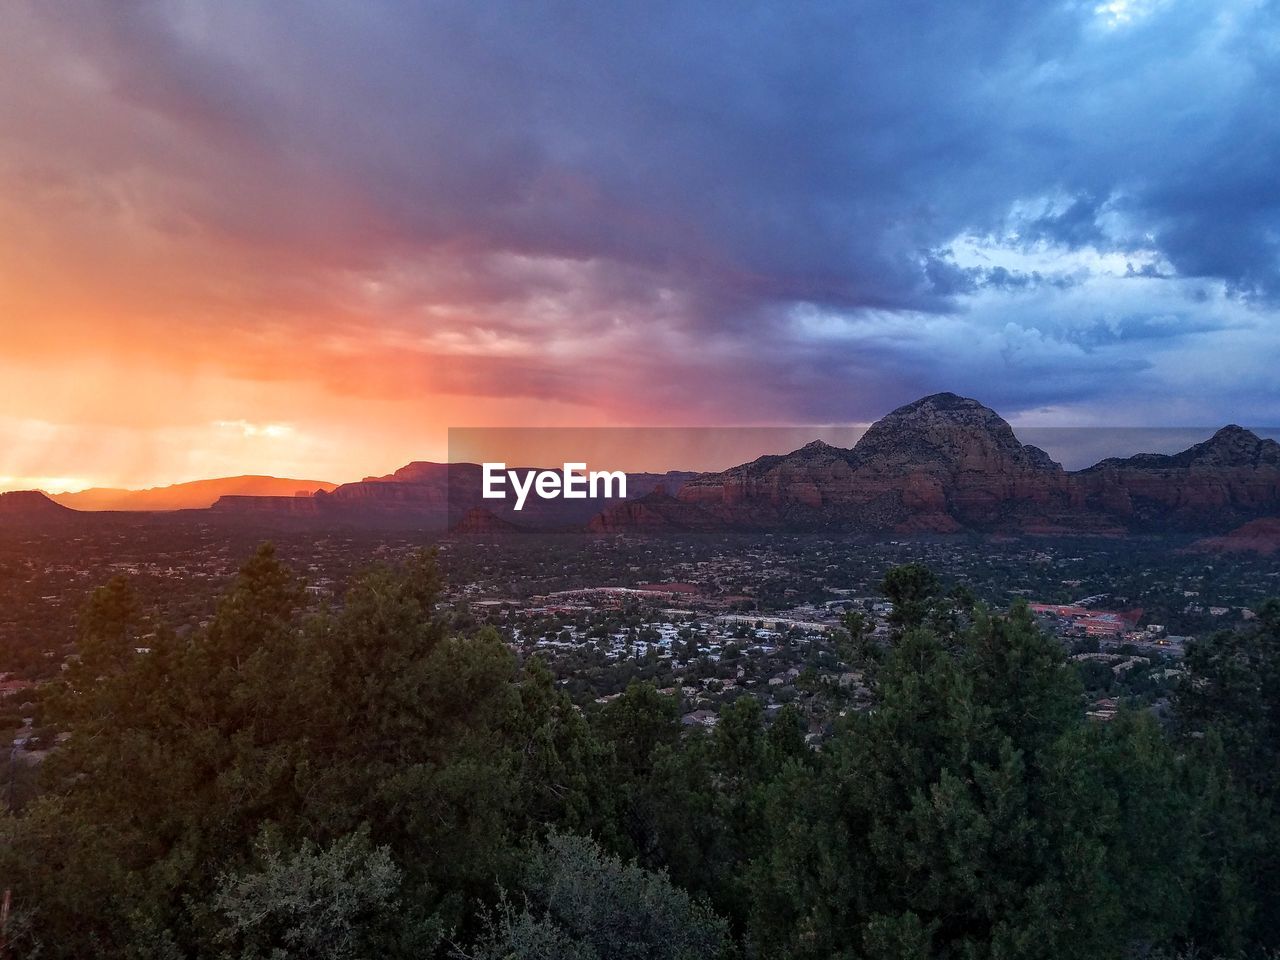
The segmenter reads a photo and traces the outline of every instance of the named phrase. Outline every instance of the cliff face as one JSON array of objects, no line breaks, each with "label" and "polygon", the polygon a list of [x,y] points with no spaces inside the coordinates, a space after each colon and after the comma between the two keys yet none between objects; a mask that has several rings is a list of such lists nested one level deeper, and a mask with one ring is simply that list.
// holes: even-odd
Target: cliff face
[{"label": "cliff face", "polygon": [[310,496],[223,495],[208,509],[219,514],[246,514],[297,517],[314,517],[320,514],[315,498]]},{"label": "cliff face", "polygon": [[1066,502],[1066,476],[1060,465],[1038,448],[1020,443],[1008,423],[979,402],[948,393],[927,397],[897,409],[873,425],[851,451],[857,488],[865,498],[895,497],[904,519],[922,514],[946,515],[959,524],[988,524],[1000,519],[1010,503],[1058,508]]},{"label": "cliff face", "polygon": [[479,490],[480,467],[469,464],[450,465],[416,460],[385,477],[367,477],[361,481],[343,484],[328,493],[319,493],[314,497],[323,513],[372,514],[388,512],[403,514],[422,514],[424,518],[445,522],[451,489],[455,485],[460,489],[470,482]]},{"label": "cliff face", "polygon": [[1068,502],[1066,475],[1041,449],[1019,443],[1008,423],[978,402],[950,394],[937,394],[899,408],[874,424],[850,451],[816,441],[786,456],[766,457],[721,473],[701,476],[683,486],[678,499],[696,505],[731,523],[766,527],[781,524],[830,524],[920,532],[954,532],[966,524],[995,522],[1011,502],[1063,508]]},{"label": "cliff face", "polygon": [[1280,507],[1280,445],[1233,424],[1221,429],[1208,440],[1174,455],[1145,454],[1123,459],[1108,459],[1073,475],[1077,505],[1085,509],[1106,512],[1137,528],[1211,529],[1239,523]]},{"label": "cliff face", "polygon": [[1051,534],[1080,533],[1115,535],[1138,530],[1219,530],[1280,508],[1280,445],[1233,425],[1178,455],[1145,455],[1104,461],[1086,470],[1068,473],[1039,448],[1019,442],[1008,422],[979,402],[944,392],[898,408],[874,424],[851,450],[815,442],[784,456],[768,456],[723,472],[698,476],[679,490],[676,503],[631,504],[613,508],[592,523],[595,530],[829,527],[852,530],[909,533],[953,533],[967,528]]}]

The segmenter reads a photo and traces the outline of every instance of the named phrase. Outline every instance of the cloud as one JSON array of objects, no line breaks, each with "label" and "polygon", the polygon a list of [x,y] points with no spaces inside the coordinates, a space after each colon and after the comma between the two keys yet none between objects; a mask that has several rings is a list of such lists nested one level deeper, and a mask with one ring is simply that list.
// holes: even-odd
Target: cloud
[{"label": "cloud", "polygon": [[[29,369],[104,356],[181,371],[193,386],[167,413],[186,422],[302,423],[280,398],[291,390],[337,418],[385,418],[384,457],[421,437],[402,428],[429,408],[438,428],[470,398],[490,417],[625,421],[867,419],[924,391],[968,390],[1010,415],[1099,417],[1128,395],[1127,411],[1159,420],[1192,405],[1212,421],[1275,409],[1279,389],[1257,362],[1280,345],[1280,188],[1277,183],[1280,16],[1273,4],[975,2],[970,4],[592,4],[350,3],[147,2],[42,4],[18,5],[0,43],[0,210],[18,229],[1,241],[0,322]],[[217,409],[229,379],[273,409]]]}]

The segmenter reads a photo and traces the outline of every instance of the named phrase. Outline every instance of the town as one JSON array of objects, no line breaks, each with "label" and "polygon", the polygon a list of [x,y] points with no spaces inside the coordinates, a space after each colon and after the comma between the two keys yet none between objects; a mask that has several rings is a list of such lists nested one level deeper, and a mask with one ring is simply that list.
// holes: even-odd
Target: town
[{"label": "town", "polygon": [[[582,710],[607,703],[638,679],[678,698],[685,724],[713,727],[722,708],[742,696],[756,697],[770,716],[789,704],[801,712],[813,742],[825,736],[839,715],[869,703],[869,686],[844,656],[850,616],[859,617],[874,642],[885,642],[893,609],[879,588],[888,568],[918,561],[997,611],[1024,600],[1042,628],[1058,637],[1080,672],[1088,698],[1081,706],[1093,719],[1109,720],[1123,704],[1161,712],[1181,673],[1178,663],[1190,638],[1249,622],[1259,599],[1280,592],[1276,564],[1252,555],[1201,555],[1170,539],[1087,540],[956,538],[889,541],[775,535],[652,539],[618,537],[418,537],[336,531],[322,536],[278,530],[271,534],[316,607],[338,605],[350,579],[371,563],[394,562],[421,548],[435,549],[447,586],[447,613],[460,627],[493,626],[522,658],[539,657]],[[48,744],[41,734],[36,688],[73,657],[77,619],[90,592],[117,574],[127,577],[157,621],[184,635],[208,623],[219,595],[262,534],[235,526],[121,523],[84,531],[71,540],[9,532],[0,545],[0,725],[13,732],[22,753],[38,758]]]}]

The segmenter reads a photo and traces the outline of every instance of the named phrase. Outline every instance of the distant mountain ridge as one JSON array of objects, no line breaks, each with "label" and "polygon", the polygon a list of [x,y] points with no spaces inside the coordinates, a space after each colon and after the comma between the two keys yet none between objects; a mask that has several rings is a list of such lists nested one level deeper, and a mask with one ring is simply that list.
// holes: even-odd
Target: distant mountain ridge
[{"label": "distant mountain ridge", "polygon": [[717,473],[703,474],[686,483],[676,496],[654,496],[610,508],[591,521],[597,532],[833,528],[864,532],[953,533],[970,528],[1030,533],[1120,534],[1139,531],[1220,530],[1280,510],[1280,445],[1232,424],[1205,441],[1174,455],[1145,454],[1105,460],[1082,471],[1067,472],[1040,448],[1019,441],[1010,425],[989,407],[953,393],[940,393],[900,406],[875,424],[848,450],[816,441],[786,455],[772,455]]},{"label": "distant mountain ridge", "polygon": [[[581,529],[612,501],[603,498],[569,499],[529,497],[522,511],[516,512],[509,500],[487,500],[482,497],[483,471],[481,464],[414,461],[386,476],[370,477],[315,494],[301,504],[274,497],[227,496],[218,500],[211,509],[224,516],[241,514],[268,515],[362,527],[419,529],[441,531],[452,528],[469,530],[481,522],[475,516],[469,525],[461,526],[471,511],[480,506],[496,520],[527,529]],[[696,473],[673,471],[666,473],[627,473],[627,499],[642,497],[660,488],[676,493]],[[513,467],[520,472],[539,468]],[[485,521],[494,530],[501,524]]]},{"label": "distant mountain ridge", "polygon": [[66,507],[84,511],[160,511],[209,508],[223,495],[280,497],[309,496],[317,491],[330,491],[338,485],[325,481],[305,480],[259,475],[240,476],[193,481],[137,490],[106,488],[92,488],[74,493],[50,494],[50,499]]},{"label": "distant mountain ridge", "polygon": [[[218,497],[193,515],[236,521],[380,529],[453,530],[461,535],[486,535],[531,530],[589,530],[599,533],[640,533],[815,530],[899,534],[950,534],[967,530],[1033,534],[1222,533],[1261,518],[1280,516],[1280,444],[1232,424],[1178,453],[1110,457],[1082,470],[1067,471],[1040,448],[1021,442],[1005,419],[979,401],[943,392],[900,406],[873,424],[850,449],[815,440],[789,453],[767,455],[720,472],[629,473],[626,500],[533,498],[517,513],[510,500],[484,500],[480,464],[413,461],[390,474],[339,485],[263,477],[231,478],[136,492],[155,496],[182,488],[182,496]],[[41,493],[8,494],[1,513],[29,518],[76,515]],[[237,492],[267,481],[271,494]],[[56,499],[70,507],[80,495],[63,495]]]}]

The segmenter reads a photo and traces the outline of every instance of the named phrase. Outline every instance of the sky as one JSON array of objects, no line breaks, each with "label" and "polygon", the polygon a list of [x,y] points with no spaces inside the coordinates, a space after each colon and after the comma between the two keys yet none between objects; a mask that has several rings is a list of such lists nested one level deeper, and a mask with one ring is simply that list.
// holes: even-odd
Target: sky
[{"label": "sky", "polygon": [[989,404],[1017,426],[1275,425],[1280,400],[1280,4],[1237,0],[760,3],[746,2],[522,3],[242,0],[19,0],[6,6],[0,60],[0,487],[141,486],[250,472],[343,482],[446,454],[448,427],[863,424],[924,394],[952,390]]}]

